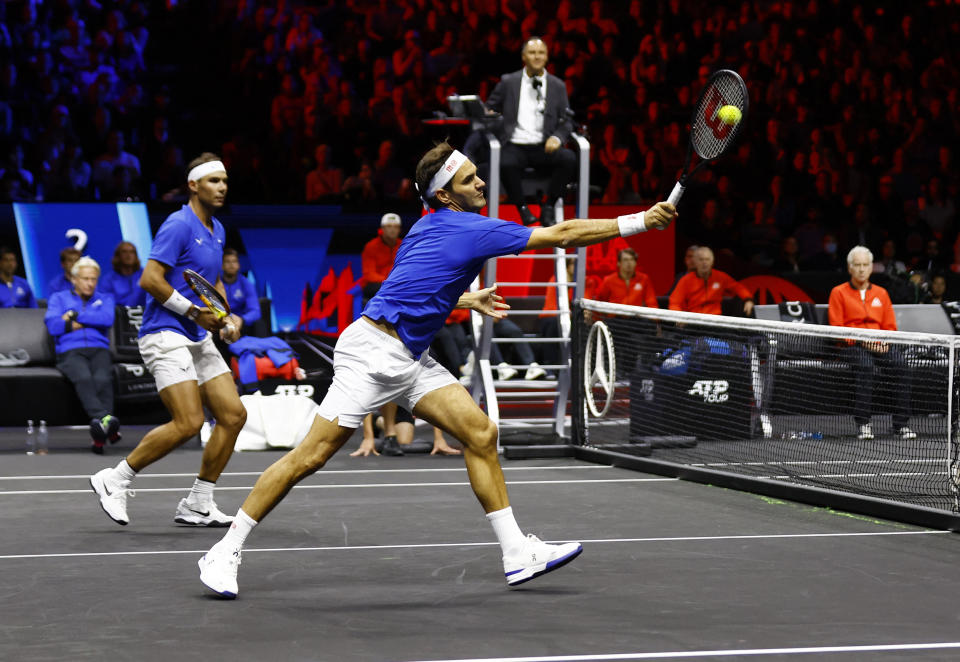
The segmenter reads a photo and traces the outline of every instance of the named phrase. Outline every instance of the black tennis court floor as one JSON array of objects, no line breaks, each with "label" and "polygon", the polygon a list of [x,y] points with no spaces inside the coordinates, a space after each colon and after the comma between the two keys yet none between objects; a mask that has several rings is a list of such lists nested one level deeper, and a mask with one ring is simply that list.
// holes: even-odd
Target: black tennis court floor
[{"label": "black tennis court floor", "polygon": [[[88,474],[118,461],[142,431],[127,429],[127,439],[105,459],[88,453],[74,431],[52,430],[50,456],[25,456],[6,443],[0,466],[0,660],[301,660],[338,661],[741,659],[960,660],[958,535],[567,459],[503,461],[520,527],[547,540],[582,540],[586,550],[573,564],[515,589],[507,589],[494,536],[468,486],[462,459],[412,455],[400,458],[351,458],[343,451],[323,471],[305,480],[250,537],[240,571],[240,596],[235,602],[212,598],[199,583],[196,560],[223,532],[177,527],[171,519],[178,500],[192,483],[201,452],[194,445],[177,451],[139,477],[129,507],[131,524],[121,528],[106,518],[86,483]],[[236,454],[218,488],[218,503],[230,513],[236,510],[257,476],[279,453]]]}]

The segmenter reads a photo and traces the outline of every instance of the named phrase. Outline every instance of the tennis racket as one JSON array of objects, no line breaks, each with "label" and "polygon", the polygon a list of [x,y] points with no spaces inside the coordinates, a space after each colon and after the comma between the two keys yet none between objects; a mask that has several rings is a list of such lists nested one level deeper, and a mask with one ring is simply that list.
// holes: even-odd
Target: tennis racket
[{"label": "tennis racket", "polygon": [[[749,104],[748,91],[742,78],[732,70],[722,69],[713,73],[701,93],[692,116],[690,138],[683,172],[666,201],[676,206],[683,194],[687,182],[701,167],[718,159],[730,150],[746,121]],[[700,160],[694,168],[689,169],[694,151]],[[735,110],[727,108],[732,106]]]},{"label": "tennis racket", "polygon": [[[230,314],[230,307],[224,296],[206,279],[198,273],[190,269],[185,269],[183,273],[184,279],[191,288],[218,319],[223,319]],[[236,330],[232,323],[227,323],[226,328],[230,329],[231,333]]]}]

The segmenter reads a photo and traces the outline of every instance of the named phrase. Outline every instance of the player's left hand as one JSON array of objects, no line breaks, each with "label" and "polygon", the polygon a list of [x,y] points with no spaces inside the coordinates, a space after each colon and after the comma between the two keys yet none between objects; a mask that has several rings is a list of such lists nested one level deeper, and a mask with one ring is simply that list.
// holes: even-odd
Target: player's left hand
[{"label": "player's left hand", "polygon": [[242,319],[236,315],[230,314],[224,319],[225,325],[220,330],[220,338],[229,345],[239,339],[241,335],[240,330],[243,323]]},{"label": "player's left hand", "polygon": [[471,308],[482,314],[489,316],[495,319],[502,319],[508,317],[505,311],[511,307],[503,301],[503,297],[495,293],[499,285],[495,284],[491,287],[478,290],[472,294],[472,303]]},{"label": "player's left hand", "polygon": [[551,154],[556,151],[561,147],[561,142],[559,138],[555,136],[550,136],[545,143],[544,150],[546,154]]}]

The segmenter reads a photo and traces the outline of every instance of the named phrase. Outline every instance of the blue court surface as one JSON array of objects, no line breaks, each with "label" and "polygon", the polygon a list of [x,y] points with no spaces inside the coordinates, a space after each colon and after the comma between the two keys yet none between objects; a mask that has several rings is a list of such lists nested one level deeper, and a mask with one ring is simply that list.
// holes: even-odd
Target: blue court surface
[{"label": "blue court surface", "polygon": [[[359,435],[322,471],[306,480],[251,534],[240,571],[239,599],[227,602],[208,593],[199,582],[196,561],[223,531],[175,526],[172,515],[199,467],[200,448],[190,443],[137,477],[126,528],[105,517],[87,483],[88,474],[118,462],[145,430],[129,428],[124,441],[103,459],[86,452],[81,431],[53,430],[50,456],[28,456],[16,450],[15,431],[0,432],[0,660],[257,660],[382,661],[549,660],[960,660],[958,535],[568,459],[502,461],[520,527],[549,541],[582,540],[585,552],[570,565],[514,589],[507,588],[494,535],[470,490],[461,457],[350,458]],[[261,471],[280,456],[279,452],[236,454],[218,485],[217,499],[223,510],[234,513]]]}]

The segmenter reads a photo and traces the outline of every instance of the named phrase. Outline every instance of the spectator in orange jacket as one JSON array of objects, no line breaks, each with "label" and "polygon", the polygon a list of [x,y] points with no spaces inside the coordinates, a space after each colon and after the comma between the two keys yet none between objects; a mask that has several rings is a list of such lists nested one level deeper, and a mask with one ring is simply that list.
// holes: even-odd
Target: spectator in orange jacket
[{"label": "spectator in orange jacket", "polygon": [[617,261],[617,271],[604,278],[596,292],[596,300],[634,306],[659,307],[651,279],[644,273],[637,271],[638,255],[632,248],[618,250]]},{"label": "spectator in orange jacket", "polygon": [[[894,402],[890,403],[894,429],[905,440],[915,439],[917,434],[908,427],[911,380],[906,376],[907,367],[899,347],[884,341],[854,341],[841,348],[845,360],[852,365],[855,375],[855,392],[854,419],[859,428],[858,439],[871,440],[875,438],[871,426],[872,392],[875,372],[879,369],[889,372],[895,386]],[[890,297],[884,288],[869,282],[873,267],[873,253],[864,246],[856,246],[848,252],[847,261],[851,281],[834,287],[830,294],[828,310],[829,323],[835,326],[896,331],[897,325]]]},{"label": "spectator in orange jacket", "polygon": [[[595,299],[612,303],[636,306],[659,308],[652,282],[648,276],[636,270],[638,259],[637,253],[632,248],[624,248],[617,252],[617,270],[604,278],[596,292]],[[617,371],[624,378],[629,378],[636,364],[639,350],[649,338],[660,335],[659,325],[649,320],[634,320],[629,324],[618,323],[615,316],[610,317],[594,314],[587,319],[604,318],[613,334],[613,338],[617,360]]]},{"label": "spectator in orange jacket", "polygon": [[721,302],[725,295],[733,295],[743,300],[743,311],[745,316],[751,316],[754,304],[750,291],[724,272],[713,269],[714,259],[713,251],[705,246],[699,246],[695,253],[695,270],[682,277],[670,295],[669,309],[717,315],[722,314]]},{"label": "spectator in orange jacket", "polygon": [[402,225],[399,214],[390,212],[383,215],[381,219],[381,227],[376,238],[369,241],[365,246],[362,252],[362,272],[364,304],[378,292],[383,282],[389,274],[393,266],[397,251],[402,241],[399,237]]}]

